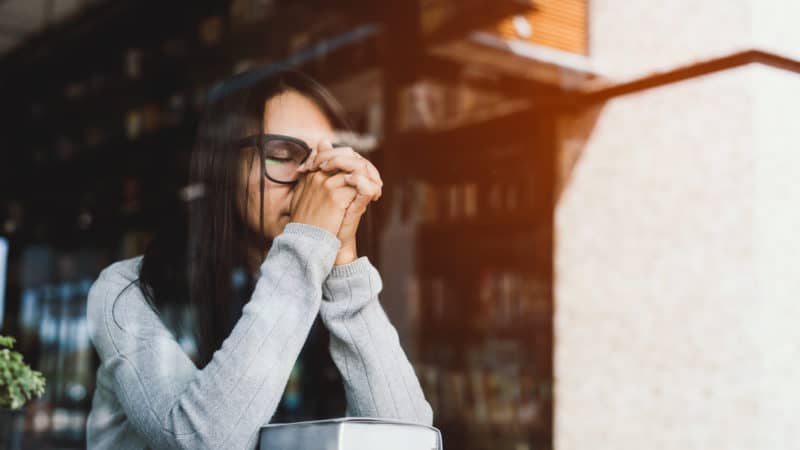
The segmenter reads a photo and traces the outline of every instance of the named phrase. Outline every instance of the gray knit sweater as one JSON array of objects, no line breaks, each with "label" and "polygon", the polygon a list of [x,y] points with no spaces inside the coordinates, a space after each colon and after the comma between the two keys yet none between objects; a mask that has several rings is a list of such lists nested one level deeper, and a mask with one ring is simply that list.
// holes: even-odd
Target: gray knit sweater
[{"label": "gray knit sweater", "polygon": [[92,286],[88,298],[88,320],[91,339],[101,359],[87,430],[88,449],[255,449],[260,427],[270,422],[284,391],[290,373],[318,313],[331,334],[330,353],[344,380],[348,415],[382,417],[431,424],[433,413],[399,341],[397,334],[377,298],[382,289],[381,277],[366,256],[344,265],[333,267],[341,242],[327,230],[307,224],[289,223],[275,241],[260,268],[260,275],[251,298],[232,331],[206,367],[199,371],[158,316],[149,308],[137,286],[124,287],[137,277],[141,256],[117,262],[104,269]]}]

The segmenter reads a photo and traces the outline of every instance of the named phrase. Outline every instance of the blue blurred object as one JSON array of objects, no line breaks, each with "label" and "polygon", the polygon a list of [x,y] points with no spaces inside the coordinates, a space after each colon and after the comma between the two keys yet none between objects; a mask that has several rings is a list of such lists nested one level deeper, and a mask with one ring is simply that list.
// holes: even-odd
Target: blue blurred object
[{"label": "blue blurred object", "polygon": [[5,296],[6,272],[8,252],[8,241],[6,238],[0,237],[0,329],[2,329],[5,305]]}]

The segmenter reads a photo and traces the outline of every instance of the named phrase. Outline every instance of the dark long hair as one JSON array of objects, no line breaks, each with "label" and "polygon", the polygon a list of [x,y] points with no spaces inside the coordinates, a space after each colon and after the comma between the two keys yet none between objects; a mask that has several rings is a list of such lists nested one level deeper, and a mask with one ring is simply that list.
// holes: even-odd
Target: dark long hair
[{"label": "dark long hair", "polygon": [[[139,273],[139,285],[151,306],[158,312],[188,305],[194,316],[190,332],[197,344],[196,362],[200,368],[205,366],[230,332],[240,316],[242,303],[250,299],[256,280],[248,265],[248,252],[255,250],[261,255],[266,254],[272,241],[247,226],[247,200],[243,201],[243,215],[237,209],[241,172],[239,168],[242,154],[234,144],[236,140],[254,132],[263,132],[265,104],[268,99],[290,90],[297,91],[313,101],[324,113],[335,129],[352,130],[344,110],[329,91],[313,79],[298,71],[285,69],[253,82],[252,74],[245,74],[232,78],[212,90],[200,123],[190,161],[188,192],[195,194],[184,214],[184,223],[170,223],[157,233],[146,249]],[[259,218],[263,216],[264,200],[263,161],[256,161],[262,168]],[[263,218],[259,229],[264,229]]]}]

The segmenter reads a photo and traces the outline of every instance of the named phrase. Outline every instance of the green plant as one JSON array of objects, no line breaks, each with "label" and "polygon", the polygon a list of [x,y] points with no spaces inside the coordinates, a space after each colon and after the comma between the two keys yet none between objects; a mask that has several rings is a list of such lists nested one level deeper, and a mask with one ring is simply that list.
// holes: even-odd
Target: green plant
[{"label": "green plant", "polygon": [[14,338],[0,335],[0,370],[0,408],[19,409],[34,396],[39,397],[45,392],[45,380],[41,373],[32,369],[24,363],[22,355],[12,349],[15,342]]}]

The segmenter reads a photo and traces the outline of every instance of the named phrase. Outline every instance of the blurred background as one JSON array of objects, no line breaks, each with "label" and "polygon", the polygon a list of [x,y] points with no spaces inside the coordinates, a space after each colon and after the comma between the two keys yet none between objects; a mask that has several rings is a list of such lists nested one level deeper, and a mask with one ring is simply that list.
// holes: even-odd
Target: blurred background
[{"label": "blurred background", "polygon": [[[85,449],[85,429],[98,361],[86,329],[86,295],[98,272],[114,261],[139,255],[160,226],[176,219],[192,193],[186,189],[188,159],[199,116],[212,85],[241,72],[267,77],[275,68],[296,66],[333,90],[364,137],[376,143],[367,154],[385,179],[384,194],[359,234],[359,253],[368,255],[384,277],[381,299],[417,372],[448,449],[487,449],[800,448],[796,425],[800,305],[800,274],[793,266],[800,254],[800,185],[795,181],[800,169],[800,3],[795,0],[678,1],[566,0],[206,0],[159,2],[148,0],[0,0],[0,334],[15,336],[27,361],[48,378],[46,394],[19,412],[0,411],[2,448]],[[314,366],[324,341],[309,339],[288,383],[276,420],[301,420],[342,415],[335,369]]]}]

